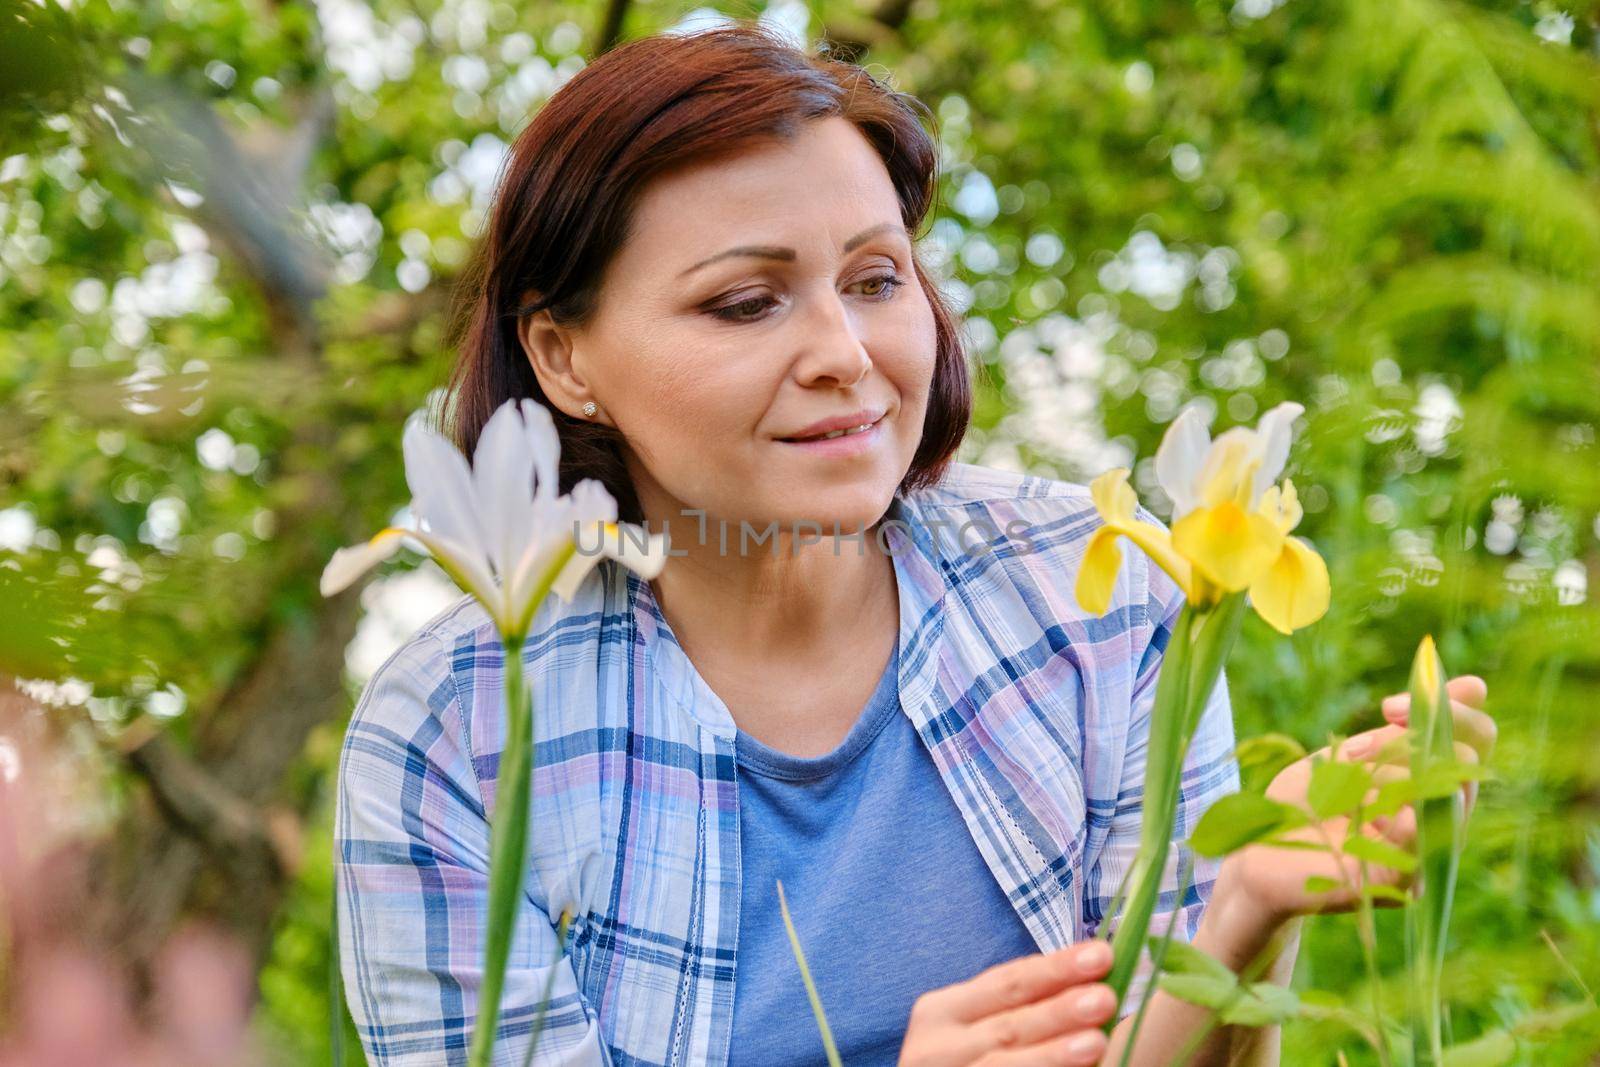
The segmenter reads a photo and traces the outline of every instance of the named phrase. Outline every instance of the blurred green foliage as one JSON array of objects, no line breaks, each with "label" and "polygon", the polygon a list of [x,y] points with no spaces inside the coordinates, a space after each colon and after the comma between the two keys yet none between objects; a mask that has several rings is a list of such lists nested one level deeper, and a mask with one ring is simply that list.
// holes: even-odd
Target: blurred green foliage
[{"label": "blurred green foliage", "polygon": [[[1228,426],[1291,396],[1311,409],[1291,466],[1308,513],[1303,528],[1333,567],[1334,607],[1321,624],[1284,641],[1253,619],[1229,671],[1241,737],[1277,730],[1310,745],[1378,722],[1377,699],[1400,690],[1418,638],[1435,633],[1447,666],[1487,676],[1502,737],[1462,869],[1447,990],[1455,1033],[1463,1039],[1582,995],[1575,976],[1600,974],[1600,615],[1594,590],[1600,555],[1600,66],[1594,1],[1307,0],[915,0],[904,14],[819,2],[722,9],[874,44],[864,61],[938,112],[944,164],[939,210],[923,246],[966,313],[981,392],[964,459],[1078,479],[1130,462],[1143,498],[1158,501],[1148,462],[1163,425],[1186,403],[1205,403]],[[0,324],[0,672],[90,684],[54,692],[51,728],[106,748],[154,723],[212,768],[226,768],[227,741],[275,706],[280,639],[348,640],[356,621],[314,595],[320,561],[405,503],[398,429],[446,375],[446,297],[477,233],[503,147],[591,48],[599,5],[468,0],[284,0],[81,0],[69,9],[9,0],[0,5]],[[328,711],[300,717],[282,765],[254,768],[246,799],[296,818],[301,862],[267,906],[260,1025],[294,1063],[328,1062],[329,790],[342,718],[358,681],[334,666]],[[1308,930],[1296,983],[1366,1001],[1351,921],[1322,919]],[[1285,1063],[1368,1062],[1345,1033],[1302,1022],[1286,1030]],[[1591,1020],[1518,1052],[1515,1062],[1578,1066],[1600,1056],[1600,1027]],[[626,10],[625,37],[678,23],[688,5],[642,0]],[[1379,916],[1390,970],[1399,958],[1399,915]],[[199,884],[184,906],[203,909],[219,892]]]}]

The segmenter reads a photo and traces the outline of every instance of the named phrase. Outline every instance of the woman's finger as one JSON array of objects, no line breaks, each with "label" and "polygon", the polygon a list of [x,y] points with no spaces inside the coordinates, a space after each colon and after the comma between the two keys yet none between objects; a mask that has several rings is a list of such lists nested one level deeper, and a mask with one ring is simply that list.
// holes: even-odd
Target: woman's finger
[{"label": "woman's finger", "polygon": [[1446,685],[1446,690],[1452,700],[1461,702],[1475,708],[1482,708],[1487,699],[1487,682],[1477,675],[1464,675],[1452,678]]},{"label": "woman's finger", "polygon": [[1371,759],[1373,755],[1397,738],[1403,737],[1405,732],[1404,727],[1393,725],[1387,725],[1370,729],[1354,735],[1348,739],[1340,746],[1338,758],[1346,761]]},{"label": "woman's finger", "polygon": [[[1491,753],[1497,738],[1498,728],[1493,717],[1467,702],[1452,700],[1452,715],[1455,734],[1472,745],[1477,751],[1481,760],[1486,760]],[[1386,700],[1384,711],[1385,718],[1392,724],[1403,728],[1409,724],[1409,707],[1401,704],[1396,711]]]},{"label": "woman's finger", "polygon": [[[1451,699],[1475,708],[1482,708],[1487,698],[1487,684],[1481,677],[1473,675],[1465,675],[1452,678],[1446,685],[1446,692]],[[1410,697],[1409,692],[1388,695],[1380,702],[1383,713],[1387,717],[1403,716],[1409,705]]]},{"label": "woman's finger", "polygon": [[1116,1008],[1115,994],[1105,983],[1092,983],[1078,987],[1074,987],[1029,1005],[990,1016],[968,1027],[958,1044],[970,1042],[968,1058],[975,1058],[987,1052],[1031,1047],[1076,1031],[1096,1029],[1110,1019]]},{"label": "woman's finger", "polygon": [[921,998],[923,1009],[955,1022],[974,1022],[994,1014],[1027,1005],[1073,986],[1094,982],[1109,972],[1112,956],[1109,944],[1102,940],[1094,939],[1051,952],[1025,956],[990,967],[973,978],[930,993]]},{"label": "woman's finger", "polygon": [[1417,824],[1414,806],[1408,804],[1403,806],[1391,816],[1374,819],[1371,825],[1385,840],[1400,847],[1409,849],[1415,842]]},{"label": "woman's finger", "polygon": [[1455,737],[1469,744],[1476,752],[1479,761],[1486,761],[1492,753],[1497,738],[1498,728],[1494,718],[1476,707],[1462,702],[1452,702]]},{"label": "woman's finger", "polygon": [[1097,1029],[1091,1029],[1062,1036],[1028,1048],[992,1052],[977,1060],[973,1067],[1084,1067],[1098,1063],[1107,1046],[1106,1034]]}]

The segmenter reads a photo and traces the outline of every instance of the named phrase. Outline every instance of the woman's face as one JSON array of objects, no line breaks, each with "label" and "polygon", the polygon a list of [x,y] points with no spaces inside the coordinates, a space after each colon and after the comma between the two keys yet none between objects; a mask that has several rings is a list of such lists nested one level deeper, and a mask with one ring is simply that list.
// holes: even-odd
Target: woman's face
[{"label": "woman's face", "polygon": [[[604,273],[597,314],[583,330],[569,333],[570,368],[546,394],[574,415],[589,398],[632,445],[628,462],[645,516],[653,529],[667,519],[682,543],[682,509],[704,509],[709,519],[727,521],[732,540],[742,519],[760,531],[776,520],[784,530],[799,519],[850,532],[882,517],[920,442],[935,360],[936,336],[932,310],[912,270],[912,247],[888,173],[868,141],[845,119],[812,120],[795,140],[675,172],[651,182],[638,204],[631,236]],[[827,419],[872,428],[826,441],[793,441]]]}]

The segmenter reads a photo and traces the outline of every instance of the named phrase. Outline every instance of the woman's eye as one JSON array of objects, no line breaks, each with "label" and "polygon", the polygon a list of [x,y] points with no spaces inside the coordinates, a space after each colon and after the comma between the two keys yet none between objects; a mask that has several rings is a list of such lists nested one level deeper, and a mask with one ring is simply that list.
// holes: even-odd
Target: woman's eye
[{"label": "woman's eye", "polygon": [[870,285],[877,284],[883,287],[875,293],[869,295],[882,299],[888,299],[896,289],[905,284],[903,280],[893,273],[883,275],[864,280],[863,284]]},{"label": "woman's eye", "polygon": [[[726,321],[738,322],[753,321],[753,316],[763,310],[765,303],[769,298],[764,296],[747,298],[719,308],[712,309],[711,314]],[[742,309],[749,309],[750,316],[738,314]]]},{"label": "woman's eye", "polygon": [[[725,321],[734,322],[752,322],[758,319],[772,298],[764,295],[747,298],[710,310],[710,314]],[[891,298],[894,292],[906,283],[893,272],[862,280],[858,285],[879,286],[875,291],[867,294],[870,299],[882,301]]]}]

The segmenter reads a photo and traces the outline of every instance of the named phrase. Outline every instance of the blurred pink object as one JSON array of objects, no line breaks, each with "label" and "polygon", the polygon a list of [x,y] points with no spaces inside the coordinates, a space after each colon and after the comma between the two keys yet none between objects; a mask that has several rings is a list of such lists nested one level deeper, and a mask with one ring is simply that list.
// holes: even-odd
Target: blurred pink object
[{"label": "blurred pink object", "polygon": [[149,998],[141,1006],[117,962],[86,950],[80,942],[73,908],[89,896],[81,865],[72,859],[73,848],[59,840],[41,842],[38,821],[60,798],[42,796],[29,782],[50,778],[37,773],[39,753],[26,751],[0,731],[7,757],[0,769],[0,1027],[0,1067],[254,1067],[264,1062],[251,1046],[248,1029],[254,982],[245,950],[222,935],[198,925],[180,929],[167,941],[154,967]]}]

